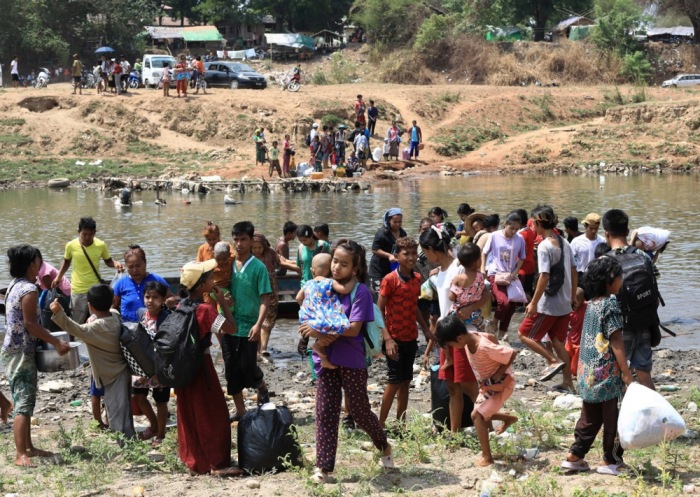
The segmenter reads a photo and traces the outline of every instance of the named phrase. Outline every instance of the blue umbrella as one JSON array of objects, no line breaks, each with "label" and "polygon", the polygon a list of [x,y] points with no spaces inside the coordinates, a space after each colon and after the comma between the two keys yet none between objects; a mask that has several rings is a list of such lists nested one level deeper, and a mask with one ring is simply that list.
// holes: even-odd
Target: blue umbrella
[{"label": "blue umbrella", "polygon": [[95,54],[100,54],[113,53],[116,51],[110,47],[106,46],[105,46],[98,48],[95,52]]}]

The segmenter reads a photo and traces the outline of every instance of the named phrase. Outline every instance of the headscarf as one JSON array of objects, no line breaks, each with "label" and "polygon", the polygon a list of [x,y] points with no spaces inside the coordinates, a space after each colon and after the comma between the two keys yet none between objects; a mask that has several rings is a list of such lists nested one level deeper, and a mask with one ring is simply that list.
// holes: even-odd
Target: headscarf
[{"label": "headscarf", "polygon": [[403,215],[402,209],[395,207],[386,211],[385,215],[384,216],[384,226],[388,229],[390,229],[390,219],[394,216],[399,215]]},{"label": "headscarf", "polygon": [[263,233],[259,231],[255,231],[253,237],[253,242],[261,242],[264,248],[263,254],[261,260],[265,265],[269,271],[275,271],[278,265],[279,257],[275,251],[271,247],[269,242]]}]

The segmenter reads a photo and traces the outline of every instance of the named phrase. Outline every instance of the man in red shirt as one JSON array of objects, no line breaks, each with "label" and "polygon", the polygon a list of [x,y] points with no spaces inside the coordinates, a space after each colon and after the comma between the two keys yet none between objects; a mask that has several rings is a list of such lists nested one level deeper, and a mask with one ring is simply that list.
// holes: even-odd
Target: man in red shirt
[{"label": "man in red shirt", "polygon": [[395,396],[398,392],[397,418],[401,423],[404,419],[407,408],[410,383],[413,377],[413,367],[418,347],[417,343],[418,329],[416,322],[420,324],[427,341],[433,336],[418,307],[418,298],[420,294],[421,275],[413,270],[418,259],[417,242],[409,237],[401,237],[396,242],[395,256],[399,266],[383,278],[380,285],[378,306],[384,316],[385,326],[382,331],[384,343],[383,348],[387,359],[388,377],[388,384],[384,392],[379,417],[380,424],[384,426]]},{"label": "man in red shirt", "polygon": [[356,116],[356,122],[359,122],[363,124],[366,123],[365,116],[366,105],[363,100],[363,96],[361,95],[357,95],[357,99],[354,104],[354,108]]}]

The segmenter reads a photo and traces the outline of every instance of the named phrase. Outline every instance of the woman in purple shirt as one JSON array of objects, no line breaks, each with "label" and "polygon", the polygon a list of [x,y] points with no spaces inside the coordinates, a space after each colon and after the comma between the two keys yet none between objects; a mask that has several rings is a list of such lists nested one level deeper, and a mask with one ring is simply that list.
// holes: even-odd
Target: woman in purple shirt
[{"label": "woman in purple shirt", "polygon": [[336,367],[332,369],[320,368],[320,358],[314,352],[313,359],[318,377],[316,407],[316,449],[317,455],[316,468],[312,479],[321,484],[334,469],[337,448],[342,396],[344,390],[348,408],[357,425],[369,434],[376,448],[383,452],[379,463],[386,468],[393,468],[392,450],[385,433],[371,409],[367,393],[367,368],[365,355],[363,330],[366,322],[374,321],[374,309],[371,295],[366,285],[367,271],[364,247],[352,240],[342,239],[334,247],[332,253],[331,271],[334,279],[343,284],[356,280],[355,295],[339,295],[339,300],[352,326],[342,335],[326,335],[317,333],[306,325],[299,327],[302,335],[317,338],[326,349],[328,360]]}]

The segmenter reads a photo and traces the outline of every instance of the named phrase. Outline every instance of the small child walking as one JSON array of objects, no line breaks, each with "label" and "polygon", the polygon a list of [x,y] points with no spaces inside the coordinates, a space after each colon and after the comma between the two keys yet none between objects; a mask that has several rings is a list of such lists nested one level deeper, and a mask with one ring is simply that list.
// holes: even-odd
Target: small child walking
[{"label": "small child walking", "polygon": [[98,388],[104,387],[104,399],[109,420],[109,428],[113,431],[120,432],[128,439],[135,437],[130,400],[131,372],[122,352],[119,339],[121,330],[121,319],[118,312],[110,310],[114,294],[109,285],[99,284],[91,286],[87,293],[89,312],[97,318],[93,321],[81,325],[67,317],[58,299],[51,303],[52,319],[60,328],[84,341],[87,346],[93,377]]},{"label": "small child walking", "polygon": [[[355,281],[342,285],[330,278],[331,272],[331,254],[320,253],[313,257],[311,269],[314,278],[306,283],[298,293],[295,300],[300,303],[299,320],[300,324],[305,324],[317,332],[330,335],[342,335],[350,326],[349,321],[343,310],[336,292],[345,295],[352,292]],[[317,341],[312,348],[321,359],[321,367],[328,369],[336,368],[327,358],[324,348]]]},{"label": "small child walking", "polygon": [[590,296],[583,322],[578,369],[578,389],[583,402],[580,417],[575,428],[575,440],[565,461],[561,462],[561,468],[570,471],[587,471],[591,468],[584,459],[591,448],[599,430],[603,426],[603,462],[596,470],[600,474],[617,476],[623,463],[623,450],[618,440],[617,427],[619,404],[625,389],[633,380],[626,358],[622,334],[623,318],[618,302],[612,296],[618,293],[622,285],[622,267],[613,257],[602,257],[589,262],[584,280],[586,293]]},{"label": "small child walking", "polygon": [[383,428],[394,400],[398,394],[396,416],[400,423],[404,421],[408,403],[410,384],[413,378],[413,368],[418,348],[418,328],[416,322],[420,324],[427,342],[432,338],[429,327],[418,306],[418,299],[421,289],[421,275],[413,270],[418,259],[418,243],[411,237],[402,237],[395,241],[395,256],[398,262],[398,268],[383,278],[381,282],[377,304],[384,318],[385,326],[382,331],[384,343],[383,350],[386,356],[388,375],[387,387],[384,392],[380,410],[379,421]]},{"label": "small child walking", "polygon": [[516,384],[511,366],[518,353],[506,345],[500,345],[496,337],[486,333],[469,333],[462,321],[457,316],[451,315],[436,323],[436,339],[441,347],[448,345],[455,348],[465,348],[469,360],[480,386],[480,393],[471,416],[475,426],[482,451],[482,458],[476,462],[476,466],[485,467],[494,463],[489,443],[489,421],[496,420],[503,422],[495,433],[500,434],[517,421],[517,417],[499,412],[514,390]]},{"label": "small child walking", "polygon": [[275,169],[277,172],[279,177],[282,177],[282,173],[279,160],[279,155],[280,151],[278,147],[278,142],[273,140],[272,146],[268,151],[270,162],[269,171],[269,175],[272,179]]},{"label": "small child walking", "polygon": [[[140,440],[148,440],[155,437],[156,444],[160,444],[165,436],[168,417],[168,404],[170,397],[170,388],[162,386],[155,377],[151,378],[132,376],[132,395],[141,413],[146,416],[151,426],[139,434]],[[138,310],[139,321],[153,341],[159,326],[171,312],[164,305],[168,288],[158,281],[148,281],[143,288],[145,308]],[[156,404],[156,413],[154,413],[148,398],[149,389]]]},{"label": "small child walking", "polygon": [[483,273],[480,272],[481,262],[481,250],[478,245],[471,243],[465,243],[460,248],[457,257],[461,266],[466,270],[454,278],[451,284],[449,299],[453,302],[451,312],[452,314],[456,314],[459,310],[465,308],[469,312],[469,316],[463,323],[468,326],[471,325],[481,332],[485,332],[485,326],[481,308],[474,309],[474,305],[479,303],[482,297],[485,286],[485,279]]},{"label": "small child walking", "polygon": [[163,97],[169,97],[170,84],[171,76],[171,70],[167,61],[163,66],[163,70],[161,79],[161,83],[163,88]]}]

